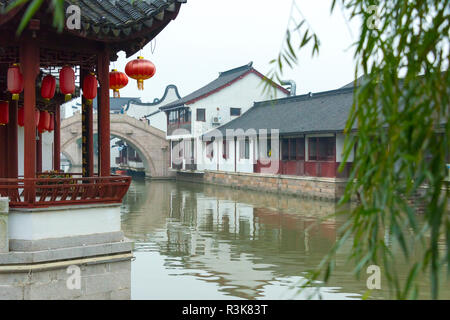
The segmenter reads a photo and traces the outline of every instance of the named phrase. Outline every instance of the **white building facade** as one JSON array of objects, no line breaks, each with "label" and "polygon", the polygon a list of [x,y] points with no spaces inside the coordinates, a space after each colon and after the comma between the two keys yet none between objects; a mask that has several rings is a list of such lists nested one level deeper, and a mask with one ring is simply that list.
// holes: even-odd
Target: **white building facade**
[{"label": "white building facade", "polygon": [[[171,144],[171,169],[192,170],[219,170],[217,158],[222,156],[223,151],[220,146],[204,142],[200,139],[203,134],[240,117],[252,107],[255,101],[260,101],[266,98],[262,88],[264,76],[252,67],[252,63],[220,73],[219,78],[183,98],[160,108],[167,116],[167,138]],[[289,95],[289,91],[279,85],[272,83],[278,97],[285,97]],[[236,148],[229,148],[230,160],[223,165],[228,167],[235,166],[232,162],[234,152],[243,152]],[[243,170],[251,165],[239,163]],[[253,159],[248,159],[250,164]]]}]

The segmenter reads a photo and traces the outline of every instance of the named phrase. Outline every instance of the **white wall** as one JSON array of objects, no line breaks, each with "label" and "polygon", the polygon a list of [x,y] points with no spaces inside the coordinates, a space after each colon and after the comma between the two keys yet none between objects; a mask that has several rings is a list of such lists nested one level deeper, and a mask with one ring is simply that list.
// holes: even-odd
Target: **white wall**
[{"label": "white wall", "polygon": [[114,147],[114,149],[113,146],[115,146],[116,142],[120,141],[120,139],[116,138],[112,138],[111,141],[110,146],[111,144],[110,155],[110,161],[111,167],[118,167],[118,165],[116,161],[116,158],[119,157],[120,153],[118,147]]},{"label": "white wall", "polygon": [[239,141],[230,140],[228,149],[229,157],[226,159],[223,158],[223,140],[219,139],[213,142],[214,150],[214,157],[210,159],[206,157],[206,142],[197,142],[201,147],[198,156],[199,156],[198,161],[197,170],[215,170],[233,172],[252,173],[254,168],[254,164],[256,161],[255,157],[257,153],[253,149],[257,147],[257,141],[254,137],[249,140],[249,159],[240,159],[240,151],[241,145]]},{"label": "white wall", "polygon": [[18,129],[18,174],[19,176],[23,176],[24,174],[24,157],[27,156],[24,152],[24,128],[19,126]]},{"label": "white wall", "polygon": [[116,232],[121,230],[120,210],[120,206],[103,206],[90,205],[86,206],[72,207],[70,209],[58,208],[47,209],[42,211],[28,212],[22,212],[19,210],[14,210],[9,213],[9,238],[19,240],[37,240],[64,237],[76,236],[110,232]]},{"label": "white wall", "polygon": [[[253,73],[250,73],[241,79],[215,93],[187,106],[191,109],[192,125],[192,134],[184,136],[168,136],[168,139],[172,139],[176,140],[182,137],[197,137],[217,127],[212,125],[212,117],[221,117],[221,126],[237,117],[230,117],[230,108],[241,108],[241,115],[251,108],[255,102],[265,100],[270,98],[263,94],[261,85],[262,79]],[[196,121],[196,113],[198,108],[202,109],[206,109],[206,122]],[[278,89],[277,92],[277,97],[282,98],[289,95]]]},{"label": "white wall", "polygon": [[165,112],[160,111],[152,116],[147,118],[150,122],[150,126],[154,127],[167,133],[167,117],[165,113]]},{"label": "white wall", "polygon": [[[46,132],[42,134],[42,172],[53,170],[53,146],[54,136],[53,132],[51,133]],[[18,129],[18,175],[23,177],[24,173],[24,157],[29,156],[29,153],[24,151],[24,128],[19,126]]]},{"label": "white wall", "polygon": [[[168,87],[166,94],[160,102],[154,105],[143,105],[130,103],[129,109],[126,112],[126,114],[137,119],[147,116],[158,111],[160,107],[179,99],[176,91],[174,87]],[[148,118],[150,121],[150,125],[162,131],[167,132],[167,118],[165,112],[158,112],[158,113]]]},{"label": "white wall", "polygon": [[[195,137],[197,148],[197,159],[199,159],[197,169],[200,170],[217,170],[217,153],[222,159],[222,145],[218,145],[214,142],[214,158],[210,159],[206,158],[206,154],[205,145],[197,139],[205,133],[219,126],[211,124],[213,117],[218,117],[221,119],[220,126],[238,117],[234,116],[230,117],[230,108],[241,108],[241,116],[252,107],[255,102],[267,100],[269,97],[263,94],[261,85],[262,79],[254,73],[249,73],[243,78],[213,94],[198,101],[188,106],[191,112],[192,125],[191,134],[177,135],[166,136],[168,140],[190,139]],[[242,172],[253,172],[253,155],[251,150],[251,160],[245,161],[241,161],[238,165],[237,171]],[[233,152],[233,157],[223,163],[221,170],[228,171],[234,171],[234,146],[230,148],[230,152]],[[205,122],[201,121],[196,121],[197,109],[205,109]],[[277,88],[277,97],[281,98],[289,96],[283,91]]]},{"label": "white wall", "polygon": [[[337,134],[336,137],[336,162],[342,162],[343,160],[343,156],[345,139],[345,135],[343,134]],[[347,162],[353,162],[354,160],[354,150],[353,148],[347,160]],[[354,134],[350,134],[353,136],[354,136]]]},{"label": "white wall", "polygon": [[53,145],[54,137],[54,133],[52,132],[50,133],[46,132],[42,134],[42,170],[43,172],[48,171],[52,171],[53,169],[53,156],[54,152]]}]

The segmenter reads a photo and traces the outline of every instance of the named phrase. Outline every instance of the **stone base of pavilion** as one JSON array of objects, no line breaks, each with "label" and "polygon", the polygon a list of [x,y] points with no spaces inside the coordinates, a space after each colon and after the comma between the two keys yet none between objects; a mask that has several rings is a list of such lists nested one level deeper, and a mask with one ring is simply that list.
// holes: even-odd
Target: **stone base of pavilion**
[{"label": "stone base of pavilion", "polygon": [[133,243],[124,237],[120,222],[120,204],[99,204],[59,207],[25,209],[13,208],[8,211],[7,199],[0,199],[0,300],[96,299],[131,299],[131,264]]}]

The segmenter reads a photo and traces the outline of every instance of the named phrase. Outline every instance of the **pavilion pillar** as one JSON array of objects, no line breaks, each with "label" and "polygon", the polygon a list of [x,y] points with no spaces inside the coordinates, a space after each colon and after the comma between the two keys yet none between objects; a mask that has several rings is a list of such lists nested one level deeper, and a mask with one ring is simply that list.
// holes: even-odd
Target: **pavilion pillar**
[{"label": "pavilion pillar", "polygon": [[60,107],[58,104],[55,109],[54,120],[54,142],[53,146],[54,150],[53,159],[53,168],[56,172],[61,170],[61,166],[60,155],[61,154],[60,147],[61,136],[60,129]]},{"label": "pavilion pillar", "polygon": [[100,92],[98,96],[98,111],[99,153],[99,176],[106,177],[111,175],[110,162],[110,113],[109,82],[109,67],[110,59],[109,52],[105,49],[98,54],[98,61],[97,66],[98,78],[100,85]]},{"label": "pavilion pillar", "polygon": [[36,142],[36,170],[38,173],[42,173],[42,133],[38,133],[38,139]]},{"label": "pavilion pillar", "polygon": [[[21,70],[23,75],[24,87],[24,158],[24,179],[36,179],[36,124],[35,119],[36,97],[36,78],[39,72],[39,64],[40,56],[39,47],[36,39],[29,36],[22,36],[22,40],[20,44],[20,56]],[[25,181],[25,201],[30,204],[35,202],[35,194],[34,181]]]},{"label": "pavilion pillar", "polygon": [[4,156],[0,156],[0,178],[6,178],[7,176],[7,163],[8,165],[7,158],[7,150],[8,142],[7,144],[8,139],[7,134],[7,130],[6,126],[4,126],[0,125],[0,154]]},{"label": "pavilion pillar", "polygon": [[9,122],[7,128],[7,133],[8,139],[7,137],[8,145],[7,162],[8,162],[7,166],[8,170],[7,174],[8,178],[12,178],[17,179],[18,177],[18,101],[10,101],[9,106]]},{"label": "pavilion pillar", "polygon": [[[82,95],[82,159],[83,177],[94,177],[94,166],[93,133],[93,104],[88,102]],[[88,70],[83,69],[81,76],[81,84],[84,80],[84,77],[88,74]]]}]

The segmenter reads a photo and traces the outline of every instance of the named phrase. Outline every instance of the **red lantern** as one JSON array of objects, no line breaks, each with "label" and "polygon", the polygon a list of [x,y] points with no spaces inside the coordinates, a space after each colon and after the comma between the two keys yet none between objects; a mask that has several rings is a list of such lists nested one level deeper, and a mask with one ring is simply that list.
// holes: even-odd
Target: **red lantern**
[{"label": "red lantern", "polygon": [[9,103],[6,101],[0,101],[0,126],[7,125],[9,122]]},{"label": "red lantern", "polygon": [[[24,127],[25,120],[24,115],[24,107],[19,107],[18,112],[18,125],[22,127]],[[40,125],[39,124],[40,116],[40,111],[37,109],[35,109],[35,118],[36,126]]]},{"label": "red lantern", "polygon": [[111,73],[110,71],[109,77],[110,81],[110,89],[112,89],[114,93],[114,97],[116,98],[120,98],[120,94],[119,90],[125,87],[128,83],[128,78],[126,74],[122,72],[119,72],[115,69],[113,69]]},{"label": "red lantern", "polygon": [[68,66],[64,66],[60,71],[59,81],[60,83],[60,92],[65,95],[65,101],[69,101],[72,97],[72,95],[75,91],[75,74],[74,70],[70,67]]},{"label": "red lantern", "polygon": [[89,73],[91,74],[86,75],[83,81],[83,95],[87,100],[88,104],[92,104],[92,100],[96,98],[97,94],[97,90],[98,82],[96,78],[94,73]]},{"label": "red lantern", "polygon": [[15,64],[8,69],[7,78],[7,84],[8,90],[12,95],[12,100],[19,100],[19,96],[21,92],[22,92],[24,87],[22,74],[20,70],[19,64]]},{"label": "red lantern", "polygon": [[138,89],[143,90],[144,88],[143,81],[148,79],[154,76],[156,69],[153,63],[147,60],[142,57],[138,57],[138,58],[127,63],[125,70],[126,74],[131,78],[137,80],[138,84]]},{"label": "red lantern", "polygon": [[50,126],[50,114],[46,111],[40,111],[40,117],[38,126],[38,130],[41,134],[47,130]]},{"label": "red lantern", "polygon": [[54,131],[54,114],[52,113],[50,113],[50,117],[49,126],[48,125],[47,131],[50,132]]},{"label": "red lantern", "polygon": [[48,75],[43,78],[41,88],[41,95],[44,99],[47,102],[54,97],[56,88],[56,79],[52,75]]}]

